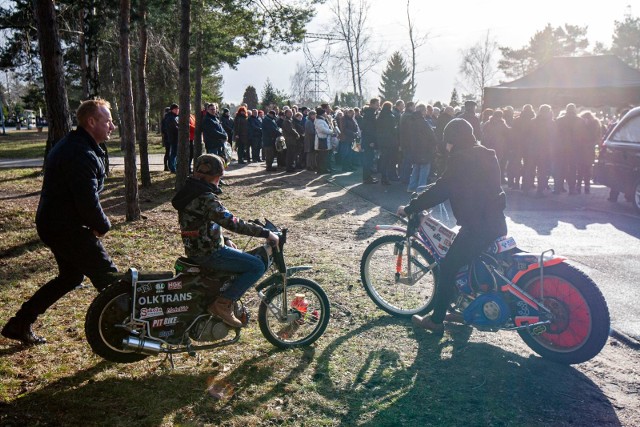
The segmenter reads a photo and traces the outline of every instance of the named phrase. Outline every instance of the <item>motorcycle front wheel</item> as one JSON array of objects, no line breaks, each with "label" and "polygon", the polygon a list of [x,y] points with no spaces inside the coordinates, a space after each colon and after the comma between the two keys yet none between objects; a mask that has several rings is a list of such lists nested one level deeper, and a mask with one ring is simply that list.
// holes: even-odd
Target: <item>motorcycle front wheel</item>
[{"label": "motorcycle front wheel", "polygon": [[551,322],[543,333],[537,334],[527,329],[517,330],[521,337],[529,347],[542,357],[564,364],[578,364],[589,360],[597,355],[605,345],[610,331],[610,317],[606,302],[599,288],[586,274],[570,265],[562,263],[544,269],[544,287],[540,286],[539,272],[535,271],[522,278],[518,283],[529,294],[543,303],[551,312]]},{"label": "motorcycle front wheel", "polygon": [[387,235],[374,240],[365,250],[360,263],[361,279],[366,292],[377,306],[391,315],[402,318],[409,318],[415,314],[425,314],[433,308],[433,297],[436,292],[439,274],[438,266],[431,267],[434,263],[434,259],[425,248],[415,240],[411,239],[411,264],[413,280],[409,283],[408,276],[406,237],[398,235]]},{"label": "motorcycle front wheel", "polygon": [[[265,295],[266,299],[260,305],[258,313],[258,321],[261,332],[268,341],[277,347],[285,349],[310,345],[322,336],[328,324],[330,316],[330,306],[328,298],[324,290],[316,282],[301,278],[292,278],[287,280],[287,296],[289,308],[289,313],[300,313],[300,319],[287,322],[283,322],[269,309],[274,307],[278,314],[282,312],[283,298],[283,286],[274,286],[268,289]],[[297,294],[299,298],[306,300],[306,308],[302,311],[292,303]]]},{"label": "motorcycle front wheel", "polygon": [[94,353],[109,361],[119,363],[131,363],[146,359],[147,355],[136,353],[122,348],[123,339],[131,335],[123,328],[118,326],[128,321],[131,315],[131,284],[121,281],[108,287],[96,297],[89,307],[85,320],[85,330],[86,338]]}]

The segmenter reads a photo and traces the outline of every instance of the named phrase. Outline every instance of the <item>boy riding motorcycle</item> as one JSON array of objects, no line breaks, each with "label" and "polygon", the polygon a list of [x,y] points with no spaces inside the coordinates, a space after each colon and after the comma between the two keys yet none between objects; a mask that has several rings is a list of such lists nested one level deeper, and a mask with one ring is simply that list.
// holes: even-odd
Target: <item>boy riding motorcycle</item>
[{"label": "boy riding motorcycle", "polygon": [[194,172],[187,180],[184,186],[172,199],[172,204],[178,211],[181,233],[186,255],[204,268],[237,273],[236,278],[208,308],[209,312],[219,317],[227,324],[233,327],[242,327],[242,322],[234,315],[234,303],[264,274],[266,266],[260,257],[238,250],[236,245],[229,238],[222,235],[221,227],[243,235],[266,238],[272,246],[277,246],[279,241],[278,236],[259,225],[248,223],[236,217],[223,206],[217,196],[222,192],[219,188],[220,180],[224,173],[224,161],[219,156],[212,154],[204,154],[196,160]]}]

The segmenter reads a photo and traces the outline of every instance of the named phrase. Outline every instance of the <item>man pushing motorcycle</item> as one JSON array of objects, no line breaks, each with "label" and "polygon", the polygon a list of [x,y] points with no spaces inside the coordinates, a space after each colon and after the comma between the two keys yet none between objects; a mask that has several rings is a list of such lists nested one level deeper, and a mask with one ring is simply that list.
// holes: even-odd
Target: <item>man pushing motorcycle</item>
[{"label": "man pushing motorcycle", "polygon": [[196,160],[193,175],[188,178],[184,186],[172,199],[172,204],[178,211],[180,228],[186,255],[202,267],[213,270],[220,270],[237,274],[236,278],[208,308],[209,312],[221,318],[224,322],[233,327],[242,327],[242,322],[234,315],[234,303],[264,274],[266,266],[260,257],[238,250],[236,245],[228,238],[223,236],[221,227],[243,235],[266,238],[272,246],[278,246],[279,237],[261,226],[246,222],[236,217],[223,206],[218,197],[221,192],[219,184],[224,172],[224,161],[218,155],[204,154]]},{"label": "man pushing motorcycle", "polygon": [[506,235],[507,229],[505,217],[503,212],[506,206],[506,199],[501,187],[501,172],[494,150],[488,149],[477,143],[471,126],[465,119],[454,119],[444,128],[443,139],[450,154],[447,163],[447,167],[441,178],[431,185],[407,206],[399,206],[397,213],[402,216],[411,215],[449,200],[454,215],[461,228],[441,264],[439,285],[435,297],[433,314],[423,316],[413,315],[412,320],[415,325],[439,333],[443,331],[443,320],[455,294],[455,277],[460,268],[470,263],[497,238]]}]

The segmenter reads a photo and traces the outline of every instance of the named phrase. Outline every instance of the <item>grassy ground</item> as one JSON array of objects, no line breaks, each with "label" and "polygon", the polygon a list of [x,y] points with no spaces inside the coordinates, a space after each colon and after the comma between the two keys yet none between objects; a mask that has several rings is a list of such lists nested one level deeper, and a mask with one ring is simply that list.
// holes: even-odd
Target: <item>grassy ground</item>
[{"label": "grassy ground", "polygon": [[[244,218],[266,217],[291,230],[286,254],[290,265],[311,264],[315,270],[303,274],[321,283],[332,302],[332,319],[324,336],[310,348],[285,351],[276,350],[261,335],[256,323],[255,296],[246,297],[254,317],[237,345],[201,353],[194,357],[177,355],[175,371],[157,356],[129,365],[110,364],[93,355],[84,338],[83,322],[87,306],[97,293],[90,285],[68,294],[38,320],[36,330],[51,341],[42,347],[24,348],[0,337],[0,425],[76,425],[349,426],[457,426],[499,426],[640,425],[638,402],[640,362],[638,354],[612,340],[597,358],[573,368],[550,363],[533,354],[514,333],[484,333],[452,325],[441,339],[413,329],[408,322],[395,319],[376,309],[359,284],[359,257],[373,237],[373,225],[394,221],[385,212],[311,174],[265,176],[261,169],[244,169],[250,172],[229,175],[222,199],[231,211]],[[0,303],[5,308],[0,314],[2,325],[40,285],[53,277],[56,265],[49,251],[39,241],[32,225],[41,179],[37,170],[0,171]],[[143,221],[125,223],[122,177],[117,171],[108,181],[102,199],[115,228],[103,240],[121,270],[129,266],[151,270],[171,270],[174,259],[182,253],[175,212],[170,205],[174,176],[161,172],[153,173],[153,188],[140,190]],[[211,386],[227,390],[222,401],[211,397]],[[247,239],[237,238],[242,248]]]},{"label": "grassy ground", "polygon": [[[0,135],[0,158],[14,159],[23,158],[36,158],[43,157],[46,145],[47,131],[39,132],[35,130],[24,130],[8,132],[6,135]],[[153,132],[149,137],[149,154],[165,153],[161,143],[161,137]],[[111,140],[107,144],[111,155],[120,155],[120,140],[116,132]]]}]

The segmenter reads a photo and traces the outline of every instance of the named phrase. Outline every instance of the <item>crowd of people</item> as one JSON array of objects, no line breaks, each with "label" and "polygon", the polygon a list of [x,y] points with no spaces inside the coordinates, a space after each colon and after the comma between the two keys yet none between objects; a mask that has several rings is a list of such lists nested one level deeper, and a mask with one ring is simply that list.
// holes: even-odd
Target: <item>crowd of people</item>
[{"label": "crowd of people", "polygon": [[[463,118],[471,124],[476,140],[495,151],[502,171],[503,185],[542,197],[546,191],[571,194],[589,193],[596,150],[609,123],[599,120],[593,112],[586,110],[579,113],[575,104],[568,104],[557,116],[550,105],[540,105],[536,111],[530,103],[517,110],[510,106],[476,112],[477,104],[473,101],[465,101],[463,108],[436,106],[399,100],[393,103],[374,98],[361,108],[343,108],[322,104],[316,108],[292,106],[274,106],[267,112],[241,105],[232,117],[229,108],[219,109],[218,103],[205,104],[202,114],[202,136],[206,153],[220,155],[229,162],[237,159],[238,164],[264,162],[268,172],[284,169],[288,174],[303,168],[321,174],[337,172],[352,172],[361,167],[363,184],[389,185],[393,182],[402,182],[408,192],[419,191],[443,173],[446,156],[442,138],[445,125],[455,117]],[[165,144],[165,170],[175,171],[177,147],[177,118],[180,111],[176,103],[168,108],[161,126]],[[191,118],[191,156],[193,156],[193,138],[196,120]]]}]

